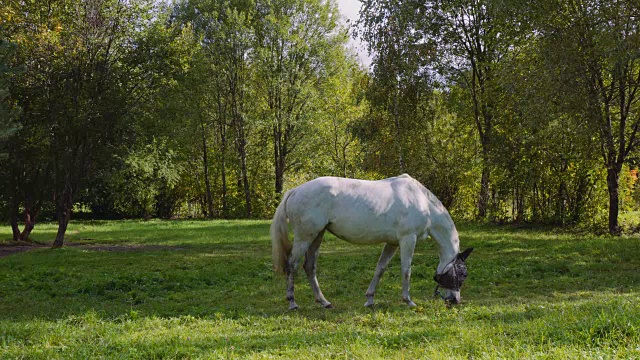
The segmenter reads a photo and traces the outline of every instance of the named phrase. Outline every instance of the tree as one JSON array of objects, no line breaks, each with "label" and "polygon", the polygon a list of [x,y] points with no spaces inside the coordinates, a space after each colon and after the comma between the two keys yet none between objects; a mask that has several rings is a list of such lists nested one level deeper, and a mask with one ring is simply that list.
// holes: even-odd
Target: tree
[{"label": "tree", "polygon": [[[20,129],[20,125],[16,122],[20,109],[10,97],[9,84],[10,77],[16,70],[11,63],[11,57],[15,54],[16,48],[16,44],[5,40],[4,29],[0,26],[0,160],[5,164],[13,161],[13,155],[14,151],[10,150],[13,137]],[[32,213],[25,203],[25,216],[26,224],[25,229],[22,233],[17,225],[18,211],[18,200],[15,192],[19,191],[15,175],[10,172],[8,166],[0,167],[0,182],[7,191],[0,194],[0,203],[9,203],[9,208],[13,238],[14,241],[24,240],[28,239],[29,234],[35,224],[35,220]]]},{"label": "tree", "polygon": [[62,246],[75,198],[86,188],[87,180],[109,162],[114,151],[123,149],[134,134],[130,118],[154,87],[144,68],[146,63],[153,61],[152,57],[139,56],[143,48],[136,46],[137,36],[149,25],[150,6],[144,1],[123,2],[114,0],[72,1],[68,0],[52,3],[30,3],[26,6],[21,2],[9,3],[15,16],[13,37],[20,39],[23,44],[17,57],[26,64],[25,72],[15,82],[15,97],[24,110],[20,121],[26,133],[34,136],[45,148],[45,159],[29,158],[28,162],[44,160],[45,168],[51,171],[52,192],[58,218],[58,231],[53,247]]},{"label": "tree", "polygon": [[318,142],[317,152],[323,155],[328,152],[330,156],[324,156],[314,159],[316,164],[321,163],[324,158],[327,163],[326,167],[313,171],[322,174],[330,174],[335,176],[350,177],[356,177],[360,176],[362,149],[356,135],[353,131],[358,121],[362,119],[368,109],[369,105],[364,95],[368,81],[368,75],[356,65],[352,58],[344,57],[345,65],[340,67],[336,75],[331,77],[323,84],[322,91],[325,95],[323,103],[317,108],[324,122],[318,122],[321,138],[313,141]]},{"label": "tree", "polygon": [[369,92],[369,102],[374,105],[372,115],[384,122],[390,120],[390,132],[397,166],[392,173],[403,173],[412,168],[411,164],[407,164],[405,144],[406,134],[410,134],[411,120],[415,118],[421,96],[430,96],[432,82],[427,73],[431,70],[428,66],[431,44],[423,43],[424,35],[416,13],[420,5],[410,2],[401,2],[380,0],[363,2],[359,23],[362,27],[358,34],[368,43],[369,51],[374,54],[372,85]]},{"label": "tree", "polygon": [[[494,151],[493,141],[497,107],[494,100],[501,94],[496,81],[495,70],[508,54],[516,49],[528,36],[527,24],[529,19],[519,14],[527,13],[527,5],[516,1],[492,1],[478,0],[407,2],[400,3],[384,0],[365,1],[361,13],[361,22],[366,27],[365,37],[380,41],[388,36],[388,48],[392,49],[404,43],[404,52],[395,56],[390,52],[391,58],[412,59],[416,63],[424,82],[430,82],[444,91],[456,86],[466,90],[471,111],[471,118],[476,129],[481,151],[481,171],[479,191],[477,201],[477,217],[486,218],[491,192],[491,158]],[[389,36],[399,32],[401,37]],[[373,50],[381,51],[379,46]],[[395,22],[402,25],[395,27]]]},{"label": "tree", "polygon": [[[226,217],[228,213],[227,188],[228,190],[227,151],[232,137],[241,184],[244,202],[245,217],[252,217],[252,202],[248,160],[248,150],[251,126],[248,116],[248,104],[250,100],[247,95],[252,70],[249,57],[253,44],[253,30],[251,25],[253,8],[249,4],[241,2],[221,2],[204,0],[204,1],[182,1],[175,12],[178,19],[183,25],[193,21],[194,31],[197,35],[203,62],[206,64],[206,84],[202,83],[210,94],[199,92],[189,92],[200,99],[198,115],[201,119],[202,144],[206,148],[205,124],[213,126],[219,145],[219,155],[222,189],[222,212]],[[208,177],[208,160],[204,160],[205,185],[209,190]],[[207,194],[207,203],[211,203],[211,197]],[[203,150],[203,159],[207,152]]]},{"label": "tree", "polygon": [[261,116],[269,120],[273,149],[273,162],[275,173],[275,193],[281,194],[284,187],[285,172],[296,162],[296,150],[308,133],[311,116],[309,110],[323,82],[337,70],[330,57],[337,48],[343,49],[346,39],[345,32],[341,30],[338,24],[337,6],[331,1],[305,0],[278,0],[258,2],[256,17],[257,22],[255,59],[257,75],[256,91],[260,99]]},{"label": "tree", "polygon": [[240,12],[235,9],[225,9],[225,16],[223,28],[216,39],[218,43],[223,45],[222,49],[211,48],[212,51],[222,50],[222,69],[227,90],[229,95],[228,106],[230,112],[232,127],[235,134],[235,142],[236,150],[239,156],[239,163],[243,190],[245,198],[245,214],[249,219],[252,215],[252,207],[247,158],[248,127],[247,120],[247,83],[250,77],[248,59],[251,44],[252,32],[248,26],[249,16],[246,12]]},{"label": "tree", "polygon": [[[33,62],[23,56],[25,45],[18,47],[16,43],[25,43],[25,30],[30,29],[36,42],[42,40],[43,34],[38,32],[40,24],[36,18],[32,27],[20,26],[27,22],[24,14],[15,2],[7,2],[0,9],[4,17],[13,21],[3,23],[2,36],[10,41],[3,40],[0,49],[2,59],[0,79],[2,83],[0,87],[2,106],[0,112],[4,120],[1,124],[0,149],[0,157],[7,157],[1,172],[3,187],[7,191],[2,193],[6,198],[6,205],[14,241],[26,241],[34,227],[47,193],[51,189],[47,184],[51,173],[50,168],[44,159],[48,143],[41,137],[43,129],[35,130],[25,122],[25,108],[31,104],[39,102],[37,96],[44,93],[41,88],[35,89],[33,94],[36,99],[32,99],[28,105],[19,101],[22,89],[15,83],[21,83]],[[18,224],[21,205],[23,210],[25,227],[21,232]],[[31,48],[37,58],[39,54],[36,49]],[[14,71],[19,68],[19,73]]]},{"label": "tree", "polygon": [[171,189],[178,184],[180,176],[180,169],[175,160],[176,155],[172,150],[167,148],[166,141],[159,141],[154,139],[150,144],[143,145],[138,148],[134,148],[121,160],[123,164],[120,171],[112,177],[110,185],[115,197],[115,205],[117,210],[126,215],[148,219],[155,213],[157,199],[163,189]]},{"label": "tree", "polygon": [[640,145],[639,129],[640,125],[640,116],[638,108],[640,81],[640,30],[637,25],[640,8],[636,2],[619,1],[605,2],[584,0],[562,2],[562,11],[554,14],[552,24],[546,35],[554,46],[564,45],[566,49],[560,58],[559,64],[575,76],[580,90],[577,94],[582,95],[581,106],[570,110],[584,115],[585,120],[583,124],[589,130],[596,129],[602,162],[607,172],[607,186],[609,197],[608,229],[611,234],[620,234],[618,219],[620,201],[619,190],[621,170]]},{"label": "tree", "polygon": [[16,104],[12,102],[9,93],[9,78],[16,70],[10,65],[10,58],[15,52],[16,45],[4,39],[2,28],[0,26],[0,159],[6,156],[6,144],[9,137],[17,131],[19,126],[15,121],[20,109]]}]

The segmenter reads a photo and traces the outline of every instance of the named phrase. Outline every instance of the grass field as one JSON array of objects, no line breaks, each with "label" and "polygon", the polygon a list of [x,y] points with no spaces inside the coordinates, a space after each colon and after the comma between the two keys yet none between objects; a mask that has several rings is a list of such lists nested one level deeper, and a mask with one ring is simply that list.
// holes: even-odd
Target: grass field
[{"label": "grass field", "polygon": [[[145,359],[162,358],[362,358],[432,359],[453,358],[640,358],[640,239],[631,237],[616,238],[580,236],[545,230],[507,228],[460,224],[462,248],[476,247],[468,260],[469,276],[462,290],[463,303],[451,309],[432,297],[437,253],[433,242],[418,245],[414,259],[412,296],[418,307],[410,310],[401,300],[399,258],[394,258],[379,287],[374,310],[364,308],[365,293],[382,246],[355,246],[326,235],[319,261],[319,281],[325,295],[337,308],[328,311],[315,304],[305,276],[299,276],[295,294],[300,311],[287,311],[284,279],[271,272],[267,221],[124,221],[120,222],[71,222],[67,240],[78,245],[57,250],[43,248],[0,258],[0,358],[48,359],[131,358]],[[52,241],[56,227],[40,223],[33,234],[35,241]],[[9,238],[9,227],[0,228],[0,240]]]}]

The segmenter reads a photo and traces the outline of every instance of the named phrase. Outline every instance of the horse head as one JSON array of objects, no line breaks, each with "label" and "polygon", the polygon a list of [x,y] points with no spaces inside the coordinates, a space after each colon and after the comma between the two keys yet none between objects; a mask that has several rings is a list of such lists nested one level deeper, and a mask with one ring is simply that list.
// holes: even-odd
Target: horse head
[{"label": "horse head", "polygon": [[[445,271],[441,274],[435,274],[434,279],[437,284],[434,295],[440,295],[444,301],[450,304],[460,304],[460,289],[467,276],[467,268],[465,262],[470,253],[473,251],[473,248],[468,248],[463,252],[458,254],[450,264],[445,267]],[[445,290],[444,294],[440,293],[437,289],[441,287]]]}]

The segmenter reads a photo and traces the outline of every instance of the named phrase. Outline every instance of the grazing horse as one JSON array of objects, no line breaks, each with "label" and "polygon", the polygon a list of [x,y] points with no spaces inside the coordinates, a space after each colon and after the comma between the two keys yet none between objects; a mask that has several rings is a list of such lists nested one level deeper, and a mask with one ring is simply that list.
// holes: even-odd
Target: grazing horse
[{"label": "grazing horse", "polygon": [[[464,262],[473,249],[459,253],[459,240],[456,228],[448,212],[436,196],[409,175],[404,175],[377,181],[330,177],[321,177],[303,184],[285,193],[276,211],[270,228],[274,271],[286,274],[288,282],[287,297],[291,309],[299,308],[294,299],[294,275],[302,257],[305,256],[304,268],[317,302],[326,308],[333,307],[321,292],[316,276],[316,263],[325,230],[346,241],[356,244],[385,244],[370,285],[366,292],[366,307],[373,306],[375,290],[389,262],[399,247],[400,249],[402,277],[402,298],[411,307],[416,306],[409,294],[412,257],[416,243],[430,236],[439,244],[439,262],[434,279],[437,283],[436,294],[440,285],[446,291],[441,295],[446,302],[456,304],[460,303],[460,288],[467,274]],[[292,228],[294,236],[293,243],[289,242],[287,218]]]}]

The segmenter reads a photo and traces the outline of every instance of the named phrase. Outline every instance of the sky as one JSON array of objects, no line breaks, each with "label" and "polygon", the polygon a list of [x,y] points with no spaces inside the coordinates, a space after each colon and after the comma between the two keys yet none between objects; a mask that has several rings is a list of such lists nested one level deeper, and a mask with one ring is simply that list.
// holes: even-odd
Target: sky
[{"label": "sky", "polygon": [[[361,4],[358,0],[337,0],[340,11],[345,18],[350,20],[351,24],[358,20],[358,14]],[[371,57],[369,56],[365,46],[361,41],[352,37],[349,42],[350,46],[354,48],[358,55],[358,58],[363,65],[367,68],[369,68],[371,61]]]}]

